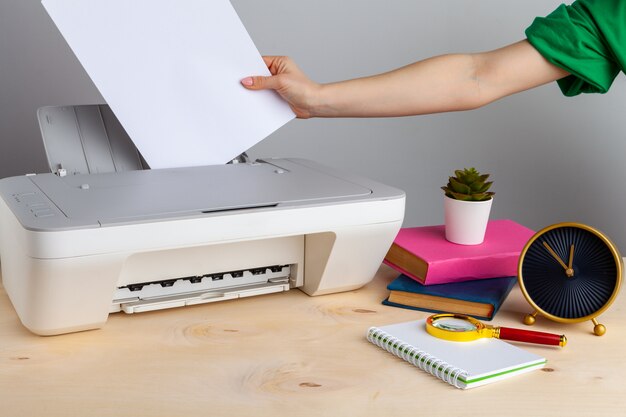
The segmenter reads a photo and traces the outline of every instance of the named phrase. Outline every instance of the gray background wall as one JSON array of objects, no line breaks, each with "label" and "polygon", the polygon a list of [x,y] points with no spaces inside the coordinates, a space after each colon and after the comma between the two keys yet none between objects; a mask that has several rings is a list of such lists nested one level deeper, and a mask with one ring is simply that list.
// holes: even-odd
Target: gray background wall
[{"label": "gray background wall", "polygon": [[[558,221],[583,221],[604,230],[626,252],[626,197],[624,193],[626,146],[626,81],[621,73],[609,94],[564,99],[554,84],[507,98],[476,111],[394,119],[346,119],[293,121],[250,150],[251,156],[294,156],[308,158],[355,172],[404,189],[407,193],[406,226],[443,223],[441,187],[455,168],[473,166],[493,174],[496,197],[491,218],[511,218],[536,229]],[[429,56],[452,52],[489,50],[523,38],[523,31],[536,15],[544,15],[559,4],[561,0],[530,0],[520,1],[482,0],[476,3],[465,0],[386,0],[318,0],[311,2],[287,0],[232,0],[235,7],[262,54],[290,54],[315,81],[327,82],[382,72]],[[0,177],[47,170],[34,110],[43,105],[99,103],[103,100],[37,0],[0,0]]]}]

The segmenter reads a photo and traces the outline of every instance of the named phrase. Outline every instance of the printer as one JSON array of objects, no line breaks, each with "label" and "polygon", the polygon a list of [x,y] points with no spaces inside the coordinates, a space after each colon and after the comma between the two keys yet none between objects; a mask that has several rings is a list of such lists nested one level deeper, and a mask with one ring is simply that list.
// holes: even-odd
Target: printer
[{"label": "printer", "polygon": [[400,190],[303,159],[265,159],[211,166],[150,170],[107,105],[44,107],[37,113],[51,172],[0,179],[0,252],[3,284],[23,325],[38,335],[54,335],[103,327],[110,313],[136,313],[286,291],[296,288],[311,296],[358,289],[372,279],[404,220],[405,194]]}]

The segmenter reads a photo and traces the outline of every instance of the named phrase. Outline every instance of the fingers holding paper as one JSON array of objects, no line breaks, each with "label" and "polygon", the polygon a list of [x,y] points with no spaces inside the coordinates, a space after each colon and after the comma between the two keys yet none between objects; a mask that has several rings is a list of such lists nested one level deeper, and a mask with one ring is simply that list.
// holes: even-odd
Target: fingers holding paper
[{"label": "fingers holding paper", "polygon": [[263,58],[272,76],[253,76],[247,77],[241,80],[241,84],[246,88],[252,90],[275,90],[290,106],[298,118],[306,119],[314,116],[315,101],[321,86],[309,79],[289,57],[279,56],[264,56]]}]

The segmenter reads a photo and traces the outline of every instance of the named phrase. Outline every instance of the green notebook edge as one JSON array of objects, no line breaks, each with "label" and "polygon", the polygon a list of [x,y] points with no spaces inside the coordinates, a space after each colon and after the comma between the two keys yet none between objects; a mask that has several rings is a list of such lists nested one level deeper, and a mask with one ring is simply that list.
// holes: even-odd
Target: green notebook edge
[{"label": "green notebook edge", "polygon": [[[477,383],[483,381],[509,374],[521,371],[522,370],[534,368],[540,368],[548,363],[546,358],[541,361],[524,365],[506,370],[501,372],[485,375],[471,379],[467,379],[463,377],[463,374],[459,375],[458,380],[464,384],[464,388],[468,388]],[[375,338],[391,348],[396,349],[400,346],[400,343],[390,343],[389,338],[382,335],[377,335]],[[437,367],[437,371],[443,371],[444,374],[449,375],[449,371],[440,366],[441,367]],[[409,354],[409,349],[407,347],[401,351],[404,353]],[[420,358],[419,361],[423,363],[427,360],[424,358]],[[415,355],[410,355],[414,358],[415,358]]]}]

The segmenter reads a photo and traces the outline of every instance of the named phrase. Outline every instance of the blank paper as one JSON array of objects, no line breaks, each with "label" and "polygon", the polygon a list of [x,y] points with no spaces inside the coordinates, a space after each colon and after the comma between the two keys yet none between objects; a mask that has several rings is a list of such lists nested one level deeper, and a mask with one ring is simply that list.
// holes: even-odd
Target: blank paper
[{"label": "blank paper", "polygon": [[288,105],[274,91],[249,91],[241,86],[240,79],[250,75],[270,75],[268,70],[242,23],[228,0],[43,0],[44,6],[93,81],[150,166],[156,168],[224,164],[260,141],[295,117]]}]

